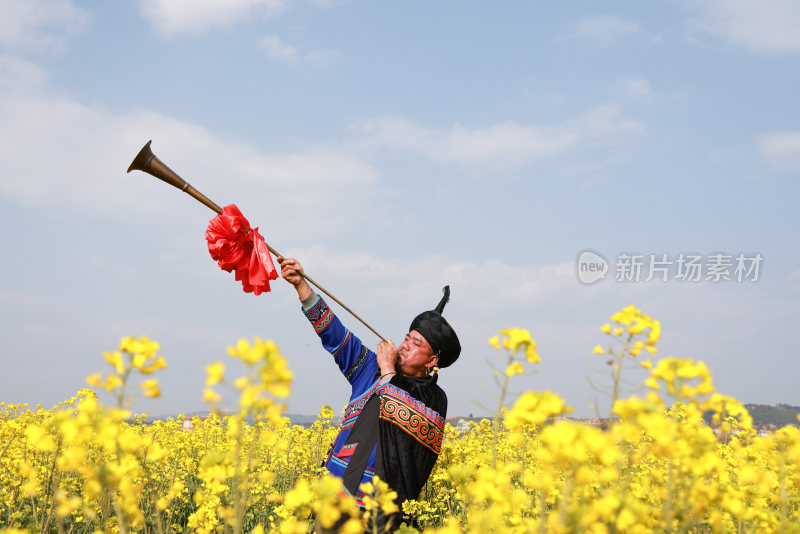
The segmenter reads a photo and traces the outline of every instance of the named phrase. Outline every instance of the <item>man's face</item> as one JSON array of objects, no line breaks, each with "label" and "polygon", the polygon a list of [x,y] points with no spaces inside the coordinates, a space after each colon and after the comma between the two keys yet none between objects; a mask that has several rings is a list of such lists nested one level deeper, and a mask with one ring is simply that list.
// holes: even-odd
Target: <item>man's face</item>
[{"label": "man's face", "polygon": [[428,370],[438,363],[438,357],[434,355],[431,346],[419,332],[412,330],[406,335],[405,339],[398,348],[398,357],[396,363],[396,368],[399,374],[410,376],[427,376]]}]

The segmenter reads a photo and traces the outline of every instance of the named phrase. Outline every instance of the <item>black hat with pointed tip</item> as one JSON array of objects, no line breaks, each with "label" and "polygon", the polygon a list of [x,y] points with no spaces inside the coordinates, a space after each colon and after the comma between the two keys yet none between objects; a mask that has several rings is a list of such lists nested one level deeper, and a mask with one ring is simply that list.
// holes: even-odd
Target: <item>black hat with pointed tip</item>
[{"label": "black hat with pointed tip", "polygon": [[460,354],[461,348],[457,335],[442,314],[445,304],[449,301],[450,291],[449,285],[443,288],[444,295],[434,310],[426,311],[418,315],[412,322],[409,331],[416,330],[428,341],[438,358],[438,367],[443,368],[449,366],[457,360]]}]

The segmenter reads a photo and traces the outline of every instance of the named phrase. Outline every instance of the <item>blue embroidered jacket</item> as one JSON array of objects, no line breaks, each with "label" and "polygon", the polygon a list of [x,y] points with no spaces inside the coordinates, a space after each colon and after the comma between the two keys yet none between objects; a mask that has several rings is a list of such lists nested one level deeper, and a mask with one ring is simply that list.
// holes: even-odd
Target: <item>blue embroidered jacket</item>
[{"label": "blue embroidered jacket", "polygon": [[[443,437],[447,402],[444,393],[436,384],[436,377],[419,378],[395,376],[392,380],[381,385],[376,355],[345,327],[323,300],[319,297],[304,313],[319,336],[324,347],[332,356],[352,388],[350,399],[345,411],[341,429],[334,441],[325,464],[329,472],[342,478],[354,451],[354,447],[344,447],[357,419],[368,400],[375,394],[381,395],[379,418],[381,422],[380,436],[382,441],[372,450],[360,483],[370,482],[376,473],[377,448],[382,448],[383,464],[392,466],[387,472],[378,474],[399,494],[399,502],[415,498],[428,476],[440,451]],[[363,506],[363,493],[358,489],[354,495],[356,502]]]}]

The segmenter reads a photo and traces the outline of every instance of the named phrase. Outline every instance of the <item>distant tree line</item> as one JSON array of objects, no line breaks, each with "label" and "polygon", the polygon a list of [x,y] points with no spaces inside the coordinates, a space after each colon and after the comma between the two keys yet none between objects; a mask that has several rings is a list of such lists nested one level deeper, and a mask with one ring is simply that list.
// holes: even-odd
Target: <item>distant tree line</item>
[{"label": "distant tree line", "polygon": [[757,404],[747,404],[745,405],[751,416],[755,425],[771,424],[780,427],[788,425],[796,425],[800,424],[796,416],[800,413],[800,407],[793,406],[781,403],[774,406]]}]

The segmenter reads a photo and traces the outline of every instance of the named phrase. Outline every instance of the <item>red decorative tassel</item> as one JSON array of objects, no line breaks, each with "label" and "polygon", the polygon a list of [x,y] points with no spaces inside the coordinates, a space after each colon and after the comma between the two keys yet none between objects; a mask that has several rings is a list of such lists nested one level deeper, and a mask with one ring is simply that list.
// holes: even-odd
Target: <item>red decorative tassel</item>
[{"label": "red decorative tassel", "polygon": [[279,277],[264,239],[258,232],[258,228],[251,228],[249,222],[235,205],[230,205],[223,208],[222,213],[211,220],[205,234],[211,256],[218,264],[220,268],[228,272],[235,271],[235,279],[242,282],[244,291],[256,295],[270,291],[269,280],[274,280]]}]

